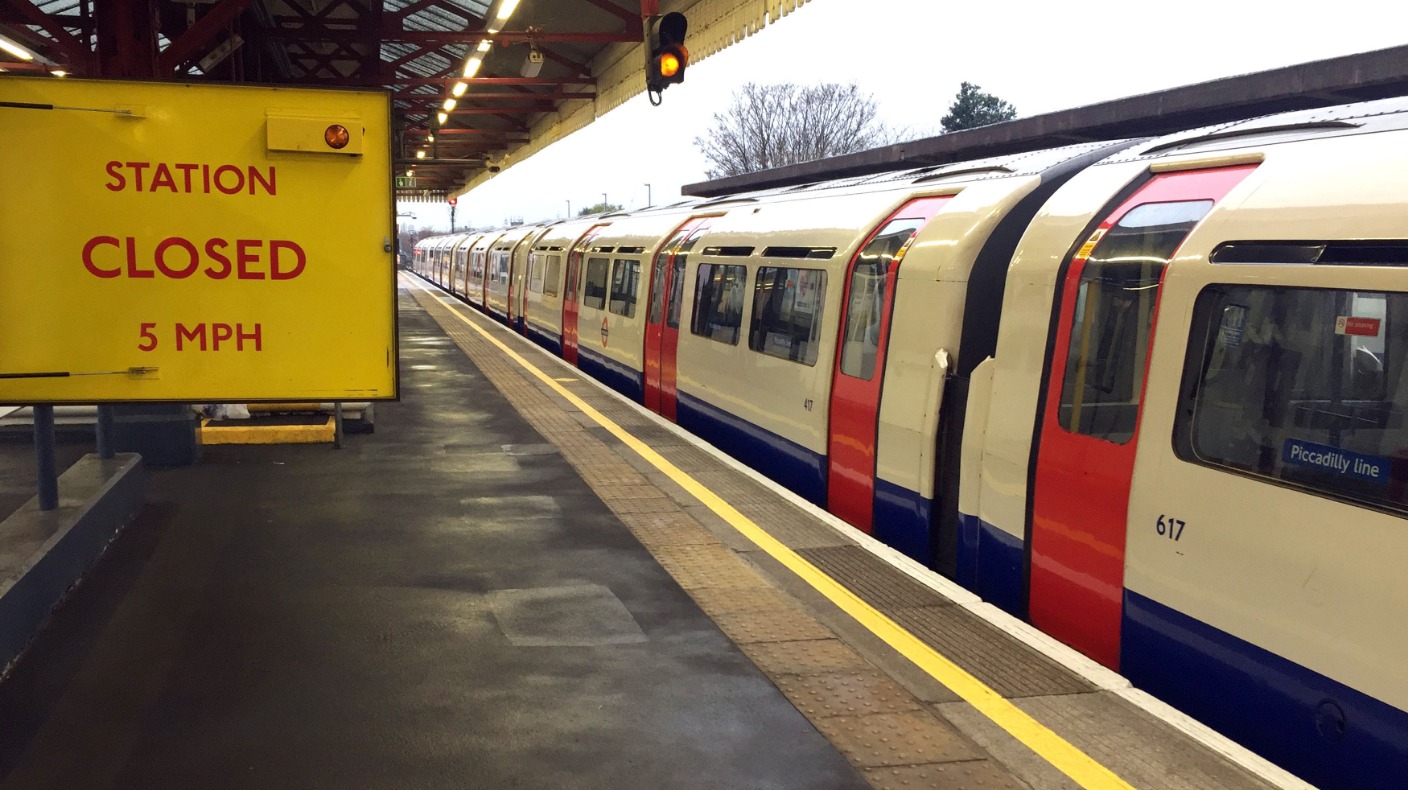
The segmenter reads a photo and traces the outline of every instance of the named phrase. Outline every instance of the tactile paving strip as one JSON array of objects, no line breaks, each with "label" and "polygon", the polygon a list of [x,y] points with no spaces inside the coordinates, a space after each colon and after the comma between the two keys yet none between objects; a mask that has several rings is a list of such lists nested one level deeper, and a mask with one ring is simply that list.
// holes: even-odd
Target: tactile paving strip
[{"label": "tactile paving strip", "polygon": [[798,641],[825,639],[833,636],[830,630],[792,604],[790,608],[720,614],[713,619],[719,626],[735,643]]},{"label": "tactile paving strip", "polygon": [[986,756],[980,749],[950,726],[926,711],[918,711],[855,716],[820,717],[812,721],[854,764],[867,768],[982,759]]},{"label": "tactile paving strip", "polygon": [[876,556],[857,546],[835,547],[797,550],[799,554],[828,575],[840,582],[868,603],[881,610],[904,607],[943,606],[952,603],[933,590],[906,576],[900,574]]},{"label": "tactile paving strip", "polygon": [[767,674],[777,682],[785,675],[827,673],[842,671],[861,671],[871,669],[871,665],[858,653],[838,639],[829,638],[822,640],[784,642],[764,642],[741,645],[741,649]]},{"label": "tactile paving strip", "polygon": [[849,715],[853,716],[920,709],[919,704],[909,692],[878,670],[852,673],[801,675],[778,678],[777,685],[808,717]]},{"label": "tactile paving strip", "polygon": [[719,587],[730,589],[751,588],[764,588],[771,589],[771,585],[755,570],[742,561],[721,543],[691,545],[661,546],[653,552],[657,560],[676,580],[687,591],[700,588]]},{"label": "tactile paving strip", "polygon": [[866,769],[863,774],[876,790],[931,790],[938,787],[947,790],[1025,790],[1028,786],[1014,777],[998,764],[990,760],[973,760],[967,761]]},{"label": "tactile paving strip", "polygon": [[1049,659],[1015,640],[1001,638],[996,630],[962,607],[946,606],[892,609],[886,612],[891,619],[1006,698],[1089,692],[1095,690],[1093,685],[1066,671]]}]

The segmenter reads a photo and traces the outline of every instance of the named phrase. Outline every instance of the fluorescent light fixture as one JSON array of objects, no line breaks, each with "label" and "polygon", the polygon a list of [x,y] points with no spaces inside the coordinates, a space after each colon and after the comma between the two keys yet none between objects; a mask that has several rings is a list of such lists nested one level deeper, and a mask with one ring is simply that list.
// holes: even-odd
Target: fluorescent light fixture
[{"label": "fluorescent light fixture", "polygon": [[447,98],[443,104],[443,109],[445,112],[449,112],[455,109],[457,103],[454,98]]},{"label": "fluorescent light fixture", "polygon": [[52,70],[51,73],[53,76],[62,78],[66,76],[67,72],[64,70]]},{"label": "fluorescent light fixture", "polygon": [[22,60],[29,61],[35,59],[35,54],[27,49],[14,42],[4,37],[0,37],[0,49]]},{"label": "fluorescent light fixture", "polygon": [[467,89],[467,84],[463,82],[456,82],[452,89],[452,95],[457,98],[463,96]]},{"label": "fluorescent light fixture", "polygon": [[426,151],[423,149],[416,151],[416,159],[424,159],[426,156]]},{"label": "fluorescent light fixture", "polygon": [[487,39],[482,39],[477,46],[477,51],[481,53],[486,53],[492,48],[492,42]]},{"label": "fluorescent light fixture", "polygon": [[501,0],[500,5],[495,18],[499,22],[505,22],[513,14],[519,4],[519,0]]},{"label": "fluorescent light fixture", "polygon": [[475,55],[467,60],[463,70],[463,76],[466,78],[472,78],[477,72],[482,64],[484,58],[480,55]]},{"label": "fluorescent light fixture", "polygon": [[441,125],[445,124],[448,119],[448,114],[444,112],[440,112],[437,116],[438,121]]}]

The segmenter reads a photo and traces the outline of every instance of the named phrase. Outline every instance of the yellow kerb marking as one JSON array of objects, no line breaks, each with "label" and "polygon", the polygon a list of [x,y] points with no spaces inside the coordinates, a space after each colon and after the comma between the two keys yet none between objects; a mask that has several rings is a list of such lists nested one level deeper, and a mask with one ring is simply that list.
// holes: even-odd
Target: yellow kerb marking
[{"label": "yellow kerb marking", "polygon": [[[874,608],[753,523],[724,500],[567,389],[456,309],[450,312],[612,434],[775,559],[888,644],[1084,788],[1100,789],[1133,788],[1127,782],[1042,724]],[[415,283],[420,290],[431,290]]]}]

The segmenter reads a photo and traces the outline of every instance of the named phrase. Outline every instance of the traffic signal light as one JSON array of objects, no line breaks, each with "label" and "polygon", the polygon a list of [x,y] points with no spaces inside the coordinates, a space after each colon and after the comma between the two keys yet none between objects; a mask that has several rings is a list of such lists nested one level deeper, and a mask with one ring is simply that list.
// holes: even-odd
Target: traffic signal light
[{"label": "traffic signal light", "polygon": [[657,26],[647,64],[647,91],[654,106],[660,104],[662,91],[671,84],[683,82],[685,70],[690,56],[684,44],[688,24],[685,15],[673,11],[661,18]]}]

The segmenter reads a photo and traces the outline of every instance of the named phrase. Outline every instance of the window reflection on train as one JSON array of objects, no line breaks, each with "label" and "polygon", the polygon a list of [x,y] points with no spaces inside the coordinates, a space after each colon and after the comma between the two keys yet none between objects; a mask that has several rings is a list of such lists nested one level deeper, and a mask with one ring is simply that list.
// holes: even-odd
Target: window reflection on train
[{"label": "window reflection on train", "polygon": [[1403,510],[1408,463],[1408,295],[1298,288],[1215,286],[1199,296],[1194,322],[1206,338],[1189,356],[1201,361],[1185,409],[1192,417],[1179,427],[1184,457],[1230,467],[1346,499]]}]

